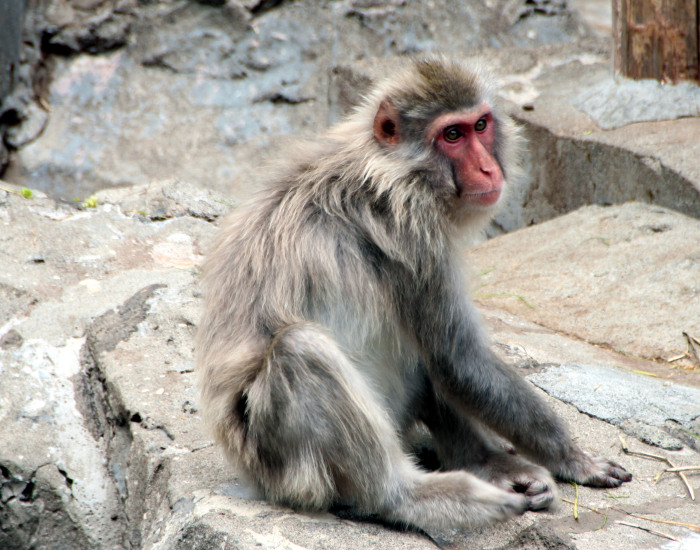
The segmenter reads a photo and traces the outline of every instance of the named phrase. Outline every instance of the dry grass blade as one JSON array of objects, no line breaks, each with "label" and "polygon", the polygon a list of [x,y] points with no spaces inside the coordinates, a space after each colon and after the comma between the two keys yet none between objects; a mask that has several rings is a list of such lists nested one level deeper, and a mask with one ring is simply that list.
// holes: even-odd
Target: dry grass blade
[{"label": "dry grass blade", "polygon": [[647,458],[663,462],[669,463],[668,459],[664,456],[638,451],[634,451],[629,448],[626,441],[622,435],[618,435],[621,445],[622,449],[625,454]]},{"label": "dry grass blade", "polygon": [[[677,526],[683,527],[700,532],[700,525],[691,524],[677,521],[656,519],[638,514],[628,512],[619,506],[612,506],[602,511],[594,507],[578,504],[578,506],[600,515],[607,515],[608,511],[611,509],[624,513],[626,515],[651,522]],[[573,505],[576,502],[562,497],[562,501]]]},{"label": "dry grass blade", "polygon": [[606,526],[608,518],[608,515],[609,509],[605,509],[605,514],[603,522],[599,527],[595,529],[596,530],[594,531],[601,530]]},{"label": "dry grass blade", "polygon": [[[690,496],[691,500],[695,501],[695,494],[693,489],[684,473],[687,470],[683,468],[677,468],[669,461],[666,462],[672,467],[664,470],[663,470],[657,474],[654,479],[654,483],[657,483],[664,473],[668,472],[677,474],[684,484]],[[700,469],[693,467],[692,469]]]},{"label": "dry grass blade", "polygon": [[684,467],[678,467],[668,468],[664,470],[664,472],[675,473],[689,471],[700,471],[700,466],[686,466]]},{"label": "dry grass blade", "polygon": [[700,532],[700,526],[692,524],[687,523],[668,520],[663,520],[652,518],[638,514],[626,512],[620,508],[615,507],[615,508],[624,512],[628,515],[635,518],[657,523],[684,527]]},{"label": "dry grass blade", "polygon": [[[563,498],[561,498],[561,501],[565,502],[570,504],[579,506],[593,512],[597,514],[604,515],[606,512],[601,511],[594,507],[588,506],[582,504],[578,504],[574,501],[569,499]],[[607,507],[606,511],[609,509]]]},{"label": "dry grass blade", "polygon": [[[676,466],[666,457],[649,453],[633,451],[628,447],[625,439],[620,434],[619,437],[623,451],[626,454],[642,457],[664,462],[672,469],[676,469]],[[690,496],[691,500],[695,501],[695,494],[693,489],[683,471],[677,471],[673,473],[677,474],[685,486]],[[654,482],[657,482],[666,469],[655,477]]]},{"label": "dry grass blade", "polygon": [[678,542],[678,539],[669,534],[658,531],[634,524],[629,523],[620,521],[617,521],[614,523],[626,526],[639,529],[654,535],[658,536],[674,541]]},{"label": "dry grass blade", "polygon": [[575,490],[575,497],[573,511],[573,516],[576,521],[578,521],[579,517],[578,512],[579,490],[578,484],[576,482],[572,481],[571,480],[571,484],[574,486]]},{"label": "dry grass blade", "polygon": [[512,293],[491,293],[487,294],[478,294],[473,297],[479,299],[484,299],[502,297],[511,297],[516,298],[522,301],[529,308],[534,310],[535,306],[530,303],[524,296],[518,294]]}]

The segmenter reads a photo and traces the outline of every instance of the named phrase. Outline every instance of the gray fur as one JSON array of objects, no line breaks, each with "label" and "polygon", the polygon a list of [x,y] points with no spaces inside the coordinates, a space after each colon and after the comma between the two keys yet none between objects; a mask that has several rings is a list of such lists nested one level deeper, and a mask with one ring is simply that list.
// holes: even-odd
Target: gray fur
[{"label": "gray fur", "polygon": [[[549,471],[562,478],[602,486],[617,486],[629,475],[610,462],[586,456],[572,441],[563,425],[536,396],[527,383],[495,357],[487,345],[478,317],[466,293],[453,241],[461,229],[477,229],[491,214],[491,209],[462,204],[456,197],[451,167],[420,134],[438,114],[492,100],[482,75],[455,62],[435,57],[418,61],[376,88],[356,112],[318,141],[304,144],[278,172],[268,189],[249,205],[237,211],[219,233],[205,267],[206,310],[198,332],[198,367],[202,411],[229,458],[252,475],[270,500],[306,509],[324,509],[339,504],[354,506],[359,511],[417,527],[470,527],[551,505],[557,492]],[[405,436],[419,422],[430,429],[443,467],[452,471],[425,472],[407,452]],[[508,118],[498,114],[495,155],[508,177],[517,170],[518,131]],[[386,148],[373,137],[373,119],[382,101],[390,101],[400,116],[401,144]],[[498,433],[525,456],[513,454]]]}]

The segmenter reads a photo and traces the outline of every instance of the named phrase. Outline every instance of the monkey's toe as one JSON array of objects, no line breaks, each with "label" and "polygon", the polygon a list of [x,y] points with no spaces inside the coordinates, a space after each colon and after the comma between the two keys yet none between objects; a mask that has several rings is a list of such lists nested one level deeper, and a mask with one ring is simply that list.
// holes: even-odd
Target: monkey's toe
[{"label": "monkey's toe", "polygon": [[552,506],[556,493],[553,483],[546,480],[524,475],[516,477],[513,481],[513,490],[524,495],[527,502],[527,509],[531,511],[543,510]]},{"label": "monkey's toe", "polygon": [[531,508],[529,508],[529,499],[521,494],[513,494],[511,493],[508,499],[502,504],[503,514],[503,520],[517,515],[521,515]]},{"label": "monkey's toe", "polygon": [[612,468],[599,476],[600,480],[599,484],[597,486],[614,488],[613,487],[620,487],[623,483],[631,481],[632,477],[632,474],[621,468]]},{"label": "monkey's toe", "polygon": [[623,481],[614,477],[604,474],[598,474],[588,479],[584,484],[588,486],[602,488],[616,488],[622,485]]},{"label": "monkey's toe", "polygon": [[521,480],[517,480],[513,488],[515,491],[525,495],[527,503],[527,509],[531,511],[543,510],[550,507],[554,501],[555,493],[550,485],[541,480],[533,479]]},{"label": "monkey's toe", "polygon": [[527,497],[527,509],[531,511],[537,511],[544,510],[550,508],[554,500],[554,495],[552,491],[548,491],[532,497]]},{"label": "monkey's toe", "polygon": [[633,477],[631,473],[627,471],[624,467],[612,461],[608,461],[609,471],[609,475],[614,478],[619,480],[622,482],[626,482],[630,481]]}]

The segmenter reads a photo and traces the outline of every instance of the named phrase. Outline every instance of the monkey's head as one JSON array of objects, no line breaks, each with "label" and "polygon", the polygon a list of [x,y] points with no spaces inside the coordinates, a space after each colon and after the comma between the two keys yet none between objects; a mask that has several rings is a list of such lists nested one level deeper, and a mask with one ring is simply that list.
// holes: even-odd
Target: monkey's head
[{"label": "monkey's head", "polygon": [[479,69],[471,69],[459,62],[436,56],[415,60],[406,73],[379,86],[369,99],[368,106],[374,113],[372,132],[374,141],[386,158],[401,163],[421,178],[444,204],[455,222],[464,222],[482,214],[491,214],[494,206],[499,202],[505,190],[505,177],[512,177],[519,164],[517,150],[519,140],[516,127],[510,118],[497,112],[488,81]]}]

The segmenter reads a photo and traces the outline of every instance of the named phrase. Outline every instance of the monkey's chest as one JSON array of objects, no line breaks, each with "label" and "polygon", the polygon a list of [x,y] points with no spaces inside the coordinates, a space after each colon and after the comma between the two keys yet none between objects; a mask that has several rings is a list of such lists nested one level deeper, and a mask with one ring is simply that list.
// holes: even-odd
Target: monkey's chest
[{"label": "monkey's chest", "polygon": [[404,341],[384,335],[380,335],[375,338],[369,339],[361,350],[355,350],[351,357],[354,365],[361,373],[374,393],[374,397],[388,413],[397,428],[401,428],[407,424],[409,418],[414,417],[414,412],[409,410],[411,406],[415,401],[415,394],[422,389],[424,376],[419,365],[419,357],[413,348]]}]

